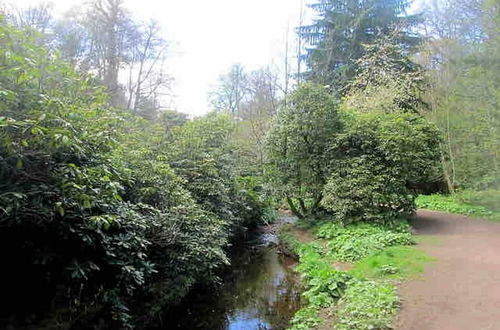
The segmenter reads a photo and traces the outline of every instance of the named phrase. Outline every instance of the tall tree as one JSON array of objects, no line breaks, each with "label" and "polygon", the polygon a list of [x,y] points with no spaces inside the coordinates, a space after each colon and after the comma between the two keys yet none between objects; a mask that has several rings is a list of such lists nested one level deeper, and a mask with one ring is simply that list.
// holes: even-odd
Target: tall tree
[{"label": "tall tree", "polygon": [[246,83],[246,74],[242,65],[240,64],[234,64],[230,69],[228,73],[221,76],[215,89],[210,93],[209,98],[212,105],[216,111],[228,111],[234,114],[238,114],[240,110],[240,106],[246,95],[245,85]]},{"label": "tall tree", "polygon": [[[433,111],[427,115],[442,129],[444,140],[442,147],[443,153],[443,174],[451,191],[458,187],[477,189],[496,188],[500,187],[500,129],[500,101],[498,91],[500,87],[500,52],[500,32],[499,28],[500,6],[497,0],[476,1],[466,2],[458,0],[444,2],[449,11],[437,6],[429,15],[427,23],[430,40],[422,53],[426,55],[421,57],[422,63],[428,68],[431,87],[428,93],[428,99]],[[474,4],[475,11],[467,9]],[[464,18],[476,15],[474,20]],[[440,29],[436,32],[436,25]]]},{"label": "tall tree", "polygon": [[329,176],[328,169],[331,156],[329,149],[332,142],[341,131],[341,124],[335,101],[324,87],[307,83],[299,85],[294,92],[290,94],[287,106],[279,111],[272,124],[267,140],[268,155],[272,170],[271,177],[278,189],[277,193],[286,199],[293,213],[300,217],[305,217],[316,212],[323,197],[323,189]]},{"label": "tall tree", "polygon": [[88,19],[85,22],[86,27],[90,34],[88,54],[93,67],[97,70],[98,76],[106,87],[111,96],[113,105],[120,105],[124,102],[119,98],[122,94],[118,79],[118,75],[123,60],[131,55],[130,50],[133,45],[132,41],[135,39],[136,29],[129,13],[123,6],[123,0],[97,0],[91,6],[87,14]]},{"label": "tall tree", "polygon": [[395,39],[405,48],[415,46],[421,40],[416,34],[412,32],[412,28],[420,21],[420,15],[407,15],[406,10],[410,4],[407,0],[320,0],[309,6],[317,13],[317,17],[313,24],[299,28],[299,35],[311,46],[307,49],[306,60],[310,70],[305,75],[310,79],[321,84],[330,85],[339,94],[345,93],[347,85],[355,74],[357,66],[357,60],[366,54],[363,45],[373,43],[379,35],[397,34]]},{"label": "tall tree", "polygon": [[483,6],[484,0],[433,0],[429,3],[426,15],[426,27],[427,33],[435,38],[442,39],[454,40],[460,43],[480,43],[486,36],[482,23],[482,18],[484,14],[484,10]]},{"label": "tall tree", "polygon": [[40,3],[42,4],[29,6],[26,8],[15,8],[8,10],[7,15],[10,23],[17,27],[22,29],[29,28],[37,30],[43,33],[47,32],[51,24],[53,19],[52,12],[52,4],[48,3]]},{"label": "tall tree", "polygon": [[83,8],[73,7],[65,14],[63,19],[54,19],[51,14],[51,7],[45,4],[25,9],[12,8],[7,10],[9,21],[20,27],[29,27],[40,32],[39,42],[48,48],[57,49],[63,58],[82,71],[92,73],[107,88],[112,105],[128,109],[146,118],[156,118],[163,99],[170,95],[171,76],[165,72],[168,42],[163,38],[159,24],[154,21],[144,23],[134,20],[130,12],[124,8],[123,0],[94,0]]},{"label": "tall tree", "polygon": [[132,46],[131,54],[127,64],[128,68],[128,80],[126,85],[127,103],[127,108],[136,113],[146,113],[146,116],[156,117],[156,112],[159,107],[158,101],[161,94],[170,89],[171,77],[164,70],[164,64],[166,60],[168,43],[161,36],[161,31],[158,22],[152,21],[148,23],[136,26],[135,37]]},{"label": "tall tree", "polygon": [[346,104],[360,112],[382,111],[387,112],[409,112],[422,113],[429,108],[424,98],[424,93],[427,86],[425,79],[425,72],[422,67],[413,61],[406,50],[394,40],[392,35],[382,36],[372,44],[365,45],[366,54],[356,62],[357,68],[356,75],[348,86],[349,90],[346,96]]},{"label": "tall tree", "polygon": [[242,166],[247,167],[249,171],[256,172],[262,171],[265,159],[264,141],[271,124],[272,117],[276,114],[281,101],[282,93],[277,72],[267,67],[249,73],[246,78],[246,83],[245,87],[246,95],[240,106],[240,110],[238,117],[241,119],[239,127],[238,135],[241,139],[242,150],[246,154],[241,158],[246,162]]}]

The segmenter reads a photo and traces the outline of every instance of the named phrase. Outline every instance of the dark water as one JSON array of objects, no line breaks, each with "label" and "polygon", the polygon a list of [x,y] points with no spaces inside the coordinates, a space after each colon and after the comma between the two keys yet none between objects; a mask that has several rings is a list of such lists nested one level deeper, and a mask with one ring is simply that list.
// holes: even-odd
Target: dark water
[{"label": "dark water", "polygon": [[185,303],[164,319],[164,329],[198,329],[221,330],[286,329],[293,314],[301,307],[301,289],[297,275],[293,270],[294,262],[291,258],[279,254],[275,248],[265,247],[247,247],[237,252],[232,258],[231,271],[224,277],[222,286],[212,291],[204,292],[189,298]]}]

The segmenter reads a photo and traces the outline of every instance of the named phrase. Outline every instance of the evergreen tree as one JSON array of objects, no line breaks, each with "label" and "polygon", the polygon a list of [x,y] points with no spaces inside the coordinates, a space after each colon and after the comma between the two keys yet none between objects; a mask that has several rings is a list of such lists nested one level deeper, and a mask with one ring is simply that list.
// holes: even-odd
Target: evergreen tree
[{"label": "evergreen tree", "polygon": [[410,3],[405,0],[320,0],[309,6],[319,14],[313,24],[299,28],[299,35],[310,45],[305,56],[309,69],[306,73],[306,77],[318,83],[331,85],[337,93],[344,94],[348,84],[355,74],[357,65],[357,60],[364,56],[366,51],[364,45],[373,43],[381,35],[394,35],[398,43],[405,48],[410,48],[418,43],[420,39],[416,34],[412,33],[412,29],[420,20],[420,15],[407,15],[406,10]]}]

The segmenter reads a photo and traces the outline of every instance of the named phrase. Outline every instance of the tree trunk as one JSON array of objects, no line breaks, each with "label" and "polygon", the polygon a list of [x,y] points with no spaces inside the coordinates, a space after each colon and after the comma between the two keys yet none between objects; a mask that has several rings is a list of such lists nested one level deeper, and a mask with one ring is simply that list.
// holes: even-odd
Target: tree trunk
[{"label": "tree trunk", "polygon": [[290,209],[294,215],[301,219],[304,218],[304,215],[299,212],[295,205],[293,201],[290,197],[287,196],[286,198],[287,200],[288,206],[289,204]]}]

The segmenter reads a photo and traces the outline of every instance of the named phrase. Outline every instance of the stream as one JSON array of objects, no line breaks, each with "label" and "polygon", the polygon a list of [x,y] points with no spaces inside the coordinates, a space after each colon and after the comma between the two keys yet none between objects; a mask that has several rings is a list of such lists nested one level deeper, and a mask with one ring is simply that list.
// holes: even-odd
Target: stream
[{"label": "stream", "polygon": [[164,320],[164,329],[248,330],[260,329],[271,329],[276,330],[289,328],[289,321],[301,306],[301,288],[297,274],[292,270],[296,263],[293,259],[280,253],[276,247],[277,237],[270,233],[261,233],[256,240],[245,242],[240,246],[235,248],[231,256],[231,263],[230,270],[222,277],[222,286],[211,290],[197,290],[182,304],[169,313]]}]

